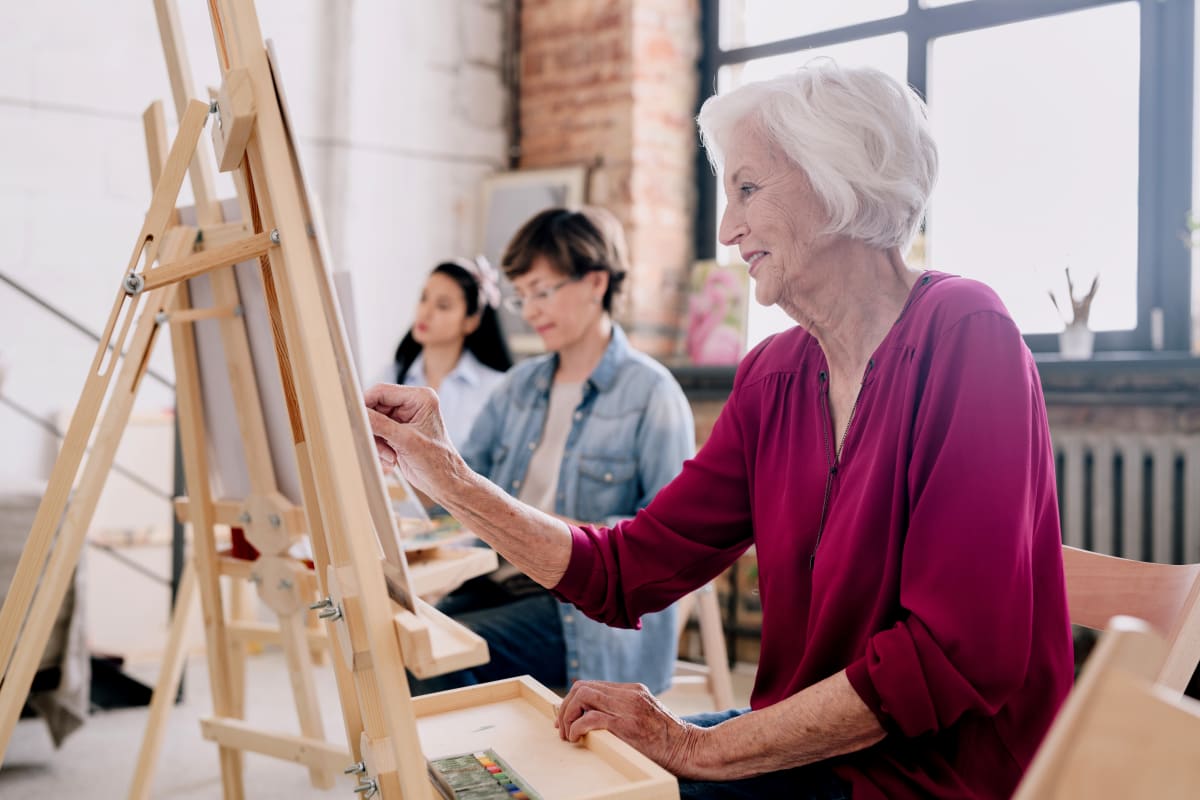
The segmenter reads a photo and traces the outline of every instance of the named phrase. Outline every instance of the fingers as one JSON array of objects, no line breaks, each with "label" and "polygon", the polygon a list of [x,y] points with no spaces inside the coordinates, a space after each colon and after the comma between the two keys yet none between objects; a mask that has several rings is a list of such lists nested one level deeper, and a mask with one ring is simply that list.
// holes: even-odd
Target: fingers
[{"label": "fingers", "polygon": [[612,729],[614,724],[630,720],[645,704],[641,702],[644,695],[650,694],[644,685],[595,681],[576,681],[559,707],[555,723],[561,738],[574,743],[589,731],[599,729]]},{"label": "fingers", "polygon": [[364,403],[367,407],[399,422],[410,422],[422,415],[431,411],[435,412],[438,407],[436,393],[426,387],[411,387],[388,384],[379,384],[367,390],[364,394]]},{"label": "fingers", "polygon": [[572,743],[577,743],[588,733],[595,730],[612,730],[619,721],[617,717],[609,713],[595,710],[589,710],[574,721],[563,735],[564,739]]},{"label": "fingers", "polygon": [[397,456],[395,452],[387,443],[387,442],[379,437],[375,437],[374,442],[380,462],[386,472],[395,468],[398,462]]}]

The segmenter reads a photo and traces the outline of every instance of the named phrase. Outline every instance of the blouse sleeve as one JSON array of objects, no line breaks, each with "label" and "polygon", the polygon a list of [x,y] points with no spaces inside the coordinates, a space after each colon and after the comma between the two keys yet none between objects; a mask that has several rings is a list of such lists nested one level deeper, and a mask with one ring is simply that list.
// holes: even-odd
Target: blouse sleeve
[{"label": "blouse sleeve", "polygon": [[685,462],[681,472],[661,489],[637,515],[610,528],[598,526],[571,526],[573,544],[569,566],[554,592],[593,618],[617,627],[636,627],[640,615],[664,609],[678,598],[713,579],[742,554],[752,542],[747,464],[737,406],[743,375],[755,358],[753,353],[742,362],[730,396],[707,442],[695,457]]}]

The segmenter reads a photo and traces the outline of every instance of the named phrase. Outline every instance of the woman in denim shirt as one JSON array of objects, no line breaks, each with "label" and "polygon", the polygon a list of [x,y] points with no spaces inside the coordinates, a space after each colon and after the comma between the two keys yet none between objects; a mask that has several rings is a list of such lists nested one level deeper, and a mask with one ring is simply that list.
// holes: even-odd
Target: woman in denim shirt
[{"label": "woman in denim shirt", "polygon": [[[612,301],[626,273],[625,241],[619,222],[602,208],[546,210],[527,222],[508,246],[502,264],[517,293],[508,302],[539,333],[548,354],[524,361],[509,371],[477,418],[462,455],[475,471],[523,501],[569,521],[611,524],[642,509],[694,453],[694,428],[691,410],[677,382],[661,364],[634,349],[611,317]],[[496,575],[473,580],[441,602],[440,607],[487,640],[492,660],[486,665],[423,681],[410,681],[415,694],[529,673],[549,687],[566,687],[578,679],[642,682],[657,694],[668,687],[676,655],[676,608],[642,616],[640,630],[613,628],[588,618],[504,564]]]}]

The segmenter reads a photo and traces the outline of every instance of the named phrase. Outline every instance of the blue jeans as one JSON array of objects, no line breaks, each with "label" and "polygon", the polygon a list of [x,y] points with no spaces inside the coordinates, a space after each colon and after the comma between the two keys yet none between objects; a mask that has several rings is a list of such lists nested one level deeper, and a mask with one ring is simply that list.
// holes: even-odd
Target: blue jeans
[{"label": "blue jeans", "polygon": [[561,689],[566,685],[566,649],[557,600],[541,587],[532,593],[514,597],[484,577],[468,582],[437,604],[439,609],[486,640],[491,660],[486,664],[427,679],[418,679],[408,674],[410,690],[413,696],[528,674],[547,687]]},{"label": "blue jeans", "polygon": [[[751,800],[773,798],[785,798],[789,800],[850,800],[851,786],[835,774],[828,766],[817,763],[802,767],[769,773],[749,778],[724,782],[693,781],[681,779],[679,785],[681,798],[703,798],[707,800]],[[685,721],[703,727],[712,727],[731,718],[747,713],[750,709],[733,709],[728,711],[704,713],[686,717]]]}]

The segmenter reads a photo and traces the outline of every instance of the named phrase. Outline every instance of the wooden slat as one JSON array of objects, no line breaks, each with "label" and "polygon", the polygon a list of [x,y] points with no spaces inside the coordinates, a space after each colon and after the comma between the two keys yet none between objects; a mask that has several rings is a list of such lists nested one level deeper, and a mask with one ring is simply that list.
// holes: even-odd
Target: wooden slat
[{"label": "wooden slat", "polygon": [[[176,377],[177,414],[179,422],[179,439],[189,500],[188,513],[193,529],[193,547],[199,580],[209,666],[208,670],[214,710],[220,717],[232,717],[239,710],[229,662],[220,656],[228,652],[230,647],[225,628],[225,617],[219,581],[213,507],[200,381],[194,334],[191,326],[182,326],[173,332],[172,340]],[[236,748],[221,746],[219,752],[224,800],[240,800],[244,795],[241,754]],[[184,309],[188,307],[186,300],[181,300],[175,308]]]},{"label": "wooden slat", "polygon": [[352,762],[349,752],[344,748],[332,745],[320,739],[277,733],[268,733],[256,729],[244,721],[230,718],[207,718],[201,720],[201,730],[204,738],[218,743],[221,747],[244,751],[248,751],[307,766],[311,769],[324,772],[341,771]]},{"label": "wooden slat", "polygon": [[267,252],[271,244],[269,232],[247,236],[240,240],[208,249],[162,265],[144,274],[146,289],[152,289],[255,258]]},{"label": "wooden slat", "polygon": [[129,800],[145,800],[149,799],[155,764],[161,750],[167,716],[177,696],[186,657],[185,632],[195,607],[196,579],[194,562],[189,559],[185,564],[176,595],[169,634],[163,660],[150,704],[148,718],[129,795]]}]

